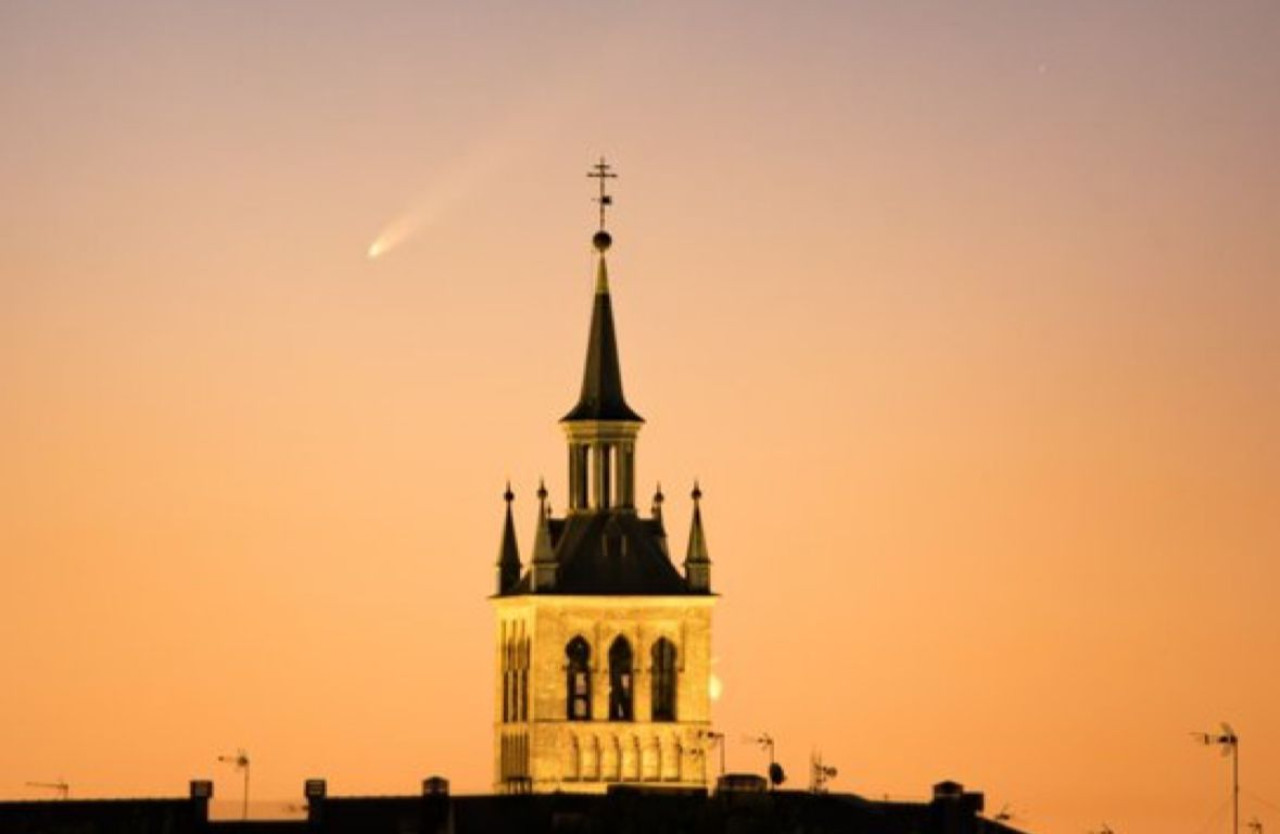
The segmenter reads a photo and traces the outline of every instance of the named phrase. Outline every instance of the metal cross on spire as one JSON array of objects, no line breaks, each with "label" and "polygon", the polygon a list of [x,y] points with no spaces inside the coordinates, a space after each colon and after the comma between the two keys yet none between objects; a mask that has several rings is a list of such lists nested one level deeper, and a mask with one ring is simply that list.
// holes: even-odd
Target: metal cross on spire
[{"label": "metal cross on spire", "polygon": [[600,161],[593,166],[593,170],[587,174],[588,177],[597,179],[599,183],[599,196],[593,199],[599,204],[600,231],[604,231],[606,224],[606,208],[612,205],[612,197],[606,192],[607,180],[617,178],[617,174],[612,172],[611,167],[603,156]]}]

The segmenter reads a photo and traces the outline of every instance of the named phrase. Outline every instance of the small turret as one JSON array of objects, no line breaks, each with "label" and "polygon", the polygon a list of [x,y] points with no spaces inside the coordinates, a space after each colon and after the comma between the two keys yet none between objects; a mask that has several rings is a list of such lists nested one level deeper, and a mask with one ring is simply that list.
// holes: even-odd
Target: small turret
[{"label": "small turret", "polygon": [[657,530],[657,541],[663,555],[669,562],[670,554],[668,544],[668,539],[663,516],[663,506],[665,499],[660,483],[658,484],[652,500],[651,511],[651,516]]},{"label": "small turret", "polygon": [[498,563],[497,591],[499,595],[512,592],[520,580],[522,568],[514,526],[512,511],[512,503],[515,497],[509,482],[503,495],[506,505],[504,526]]},{"label": "small turret", "polygon": [[554,590],[557,576],[558,564],[551,540],[548,518],[549,512],[546,499],[548,494],[544,484],[540,483],[538,492],[539,506],[532,561],[531,589],[536,592],[545,592]]},{"label": "small turret", "polygon": [[685,565],[686,580],[690,591],[706,593],[710,591],[710,573],[711,565],[700,513],[700,501],[702,493],[696,480],[691,496],[694,502],[694,506]]}]

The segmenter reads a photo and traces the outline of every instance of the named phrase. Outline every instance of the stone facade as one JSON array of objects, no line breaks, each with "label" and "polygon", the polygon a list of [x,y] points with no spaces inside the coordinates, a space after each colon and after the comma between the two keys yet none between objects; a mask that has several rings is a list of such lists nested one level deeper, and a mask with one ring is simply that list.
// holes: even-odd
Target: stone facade
[{"label": "stone facade", "polygon": [[[708,786],[707,732],[710,728],[711,597],[660,597],[528,595],[494,599],[497,615],[494,767],[496,792],[555,791],[602,793],[613,783],[645,783],[684,787]],[[587,664],[589,716],[574,719],[573,676],[567,648],[575,638],[583,638],[590,651]],[[625,694],[618,692],[621,681],[611,672],[610,651],[620,639],[626,642],[632,656],[629,717],[610,714]],[[674,711],[654,710],[663,696],[655,649],[662,639],[674,647]]]}]

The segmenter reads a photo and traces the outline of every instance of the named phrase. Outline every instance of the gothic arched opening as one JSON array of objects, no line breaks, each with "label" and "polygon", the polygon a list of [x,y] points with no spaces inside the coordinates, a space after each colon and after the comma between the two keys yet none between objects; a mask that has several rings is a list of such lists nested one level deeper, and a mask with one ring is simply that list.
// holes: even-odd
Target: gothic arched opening
[{"label": "gothic arched opening", "polygon": [[609,720],[620,721],[631,721],[633,717],[633,656],[630,644],[625,637],[620,636],[614,640],[609,652],[610,684]]},{"label": "gothic arched opening", "polygon": [[585,721],[590,720],[591,714],[590,647],[580,635],[572,639],[566,647],[567,665],[567,716],[568,720]]},{"label": "gothic arched opening", "polygon": [[676,649],[673,643],[665,638],[659,638],[652,647],[652,721],[676,721],[677,686]]}]

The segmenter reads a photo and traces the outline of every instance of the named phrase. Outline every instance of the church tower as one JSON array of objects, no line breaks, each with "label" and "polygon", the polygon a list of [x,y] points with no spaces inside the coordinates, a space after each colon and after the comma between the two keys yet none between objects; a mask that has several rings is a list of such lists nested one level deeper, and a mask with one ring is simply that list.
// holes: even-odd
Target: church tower
[{"label": "church tower", "polygon": [[710,729],[711,565],[702,526],[699,489],[694,485],[692,522],[683,573],[672,562],[662,515],[663,494],[658,488],[647,519],[636,510],[636,441],[644,421],[624,399],[606,257],[613,240],[605,228],[606,180],[615,176],[603,159],[589,176],[600,179],[600,228],[593,238],[597,269],[584,375],[578,402],[561,420],[568,447],[568,494],[564,516],[553,515],[545,487],[538,487],[535,536],[529,565],[522,565],[513,523],[511,488],[505,492],[506,513],[497,568],[495,681],[494,791],[601,793],[618,783],[689,788],[707,786],[706,738]]}]

